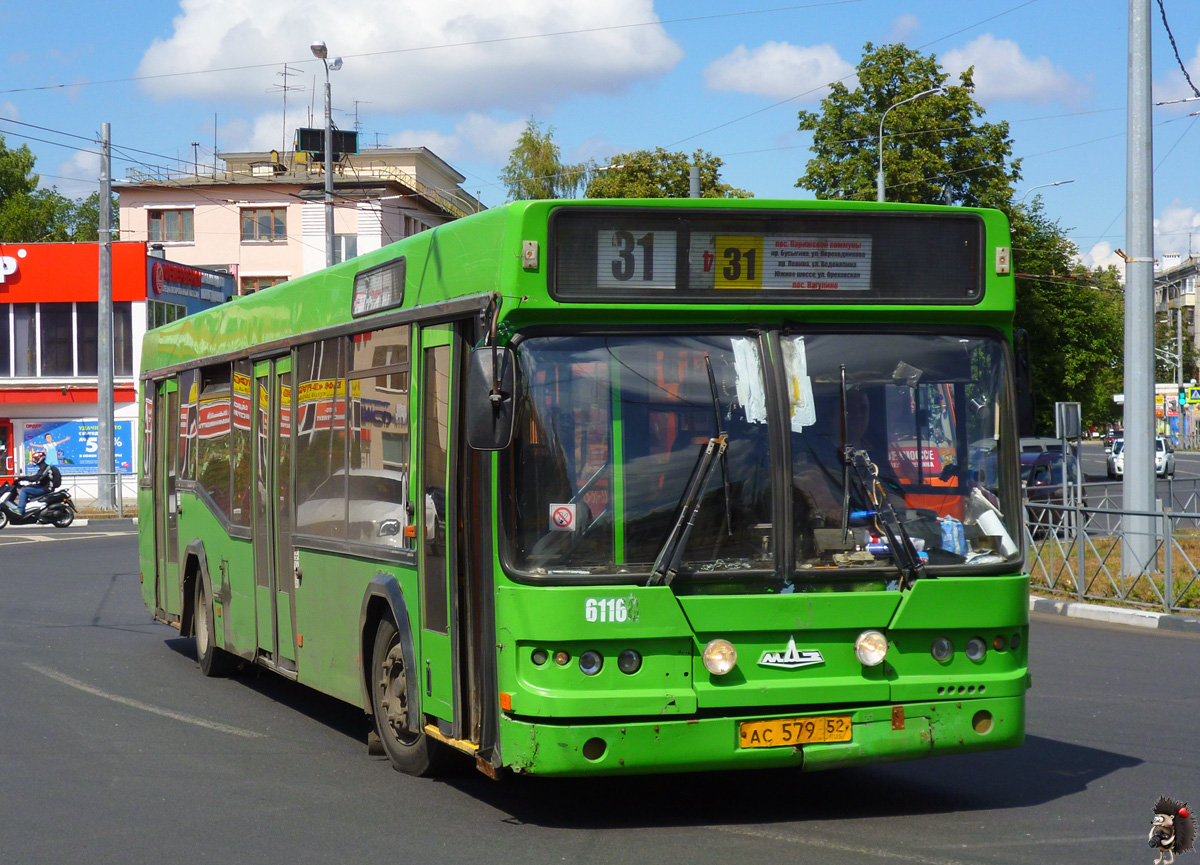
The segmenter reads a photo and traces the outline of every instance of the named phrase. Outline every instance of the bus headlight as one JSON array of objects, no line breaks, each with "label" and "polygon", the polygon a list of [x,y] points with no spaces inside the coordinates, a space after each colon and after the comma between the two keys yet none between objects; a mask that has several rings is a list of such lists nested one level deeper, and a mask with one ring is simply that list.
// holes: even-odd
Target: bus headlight
[{"label": "bus headlight", "polygon": [[868,630],[861,633],[856,640],[854,648],[856,657],[864,666],[871,667],[881,664],[885,658],[888,648],[887,640],[884,634],[877,630]]},{"label": "bus headlight", "polygon": [[973,637],[967,641],[965,651],[966,657],[972,661],[978,662],[982,660],[986,654],[986,644],[982,638],[977,637]]},{"label": "bus headlight", "polygon": [[705,646],[702,655],[703,665],[713,675],[724,675],[731,671],[736,664],[737,654],[735,647],[728,641],[724,639],[714,639]]},{"label": "bus headlight", "polygon": [[940,663],[944,663],[948,661],[952,658],[954,649],[953,644],[947,637],[939,637],[932,642],[931,653],[934,659]]}]

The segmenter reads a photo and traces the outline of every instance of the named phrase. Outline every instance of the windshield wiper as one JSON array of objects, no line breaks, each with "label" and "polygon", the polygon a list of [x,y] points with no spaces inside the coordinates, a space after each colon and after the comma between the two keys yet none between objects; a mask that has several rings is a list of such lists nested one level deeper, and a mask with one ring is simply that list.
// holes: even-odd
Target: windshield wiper
[{"label": "windshield wiper", "polygon": [[888,540],[889,547],[895,557],[895,563],[902,576],[901,588],[911,588],[914,582],[927,576],[924,564],[908,532],[897,516],[887,496],[887,492],[882,490],[877,502],[872,494],[872,486],[877,485],[878,467],[873,463],[865,450],[854,450],[847,446],[843,455],[844,462],[854,469],[854,476],[867,499],[875,504],[876,518],[883,528]]},{"label": "windshield wiper", "polygon": [[674,524],[656,559],[647,585],[669,585],[677,574],[679,566],[700,509],[704,487],[718,459],[724,455],[728,442],[727,434],[722,433],[704,443],[692,472]]},{"label": "windshield wiper", "polygon": [[[732,511],[730,490],[728,478],[727,451],[723,448],[720,453],[720,459],[725,510],[724,517],[724,524],[727,538],[732,538]],[[715,378],[709,356],[706,352],[704,356],[709,381],[713,407],[716,433],[718,438],[725,435],[721,425],[720,408]]]}]

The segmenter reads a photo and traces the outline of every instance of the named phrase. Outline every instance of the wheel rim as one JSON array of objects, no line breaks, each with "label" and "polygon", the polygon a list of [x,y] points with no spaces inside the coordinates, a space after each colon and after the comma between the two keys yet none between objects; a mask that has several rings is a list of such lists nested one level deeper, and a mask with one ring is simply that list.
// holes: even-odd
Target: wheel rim
[{"label": "wheel rim", "polygon": [[207,655],[209,644],[209,636],[206,603],[202,588],[197,592],[197,608],[194,613],[196,621],[195,630],[198,655]]},{"label": "wheel rim", "polygon": [[402,742],[411,741],[412,737],[407,728],[408,711],[406,686],[407,678],[403,655],[398,639],[390,647],[382,663],[376,686],[379,692],[380,706],[384,723],[396,739]]}]

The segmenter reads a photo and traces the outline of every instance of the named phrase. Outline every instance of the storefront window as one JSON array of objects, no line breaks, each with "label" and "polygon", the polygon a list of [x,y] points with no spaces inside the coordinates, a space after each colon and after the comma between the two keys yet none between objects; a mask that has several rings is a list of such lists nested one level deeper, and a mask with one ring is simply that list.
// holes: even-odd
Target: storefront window
[{"label": "storefront window", "polygon": [[10,348],[11,344],[10,333],[10,318],[7,307],[3,307],[3,311],[0,315],[0,376],[7,376],[11,374],[11,356]]},{"label": "storefront window", "polygon": [[127,301],[113,302],[113,340],[114,374],[118,376],[133,376],[133,349],[132,302]]},{"label": "storefront window", "polygon": [[38,376],[37,355],[36,303],[13,304],[14,364],[13,375],[17,377],[34,377]]},{"label": "storefront window", "polygon": [[78,376],[93,376],[98,374],[97,356],[98,352],[98,303],[76,303],[76,344]]}]

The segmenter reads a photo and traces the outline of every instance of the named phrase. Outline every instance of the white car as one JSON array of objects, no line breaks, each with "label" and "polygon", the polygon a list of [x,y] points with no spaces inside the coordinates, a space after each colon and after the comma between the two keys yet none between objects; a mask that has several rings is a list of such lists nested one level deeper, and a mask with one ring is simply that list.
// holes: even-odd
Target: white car
[{"label": "white car", "polygon": [[[1161,478],[1174,477],[1176,466],[1174,450],[1164,437],[1158,436],[1155,440],[1155,475]],[[1107,474],[1110,479],[1122,478],[1124,471],[1124,438],[1114,439],[1111,452],[1107,459]]]}]

